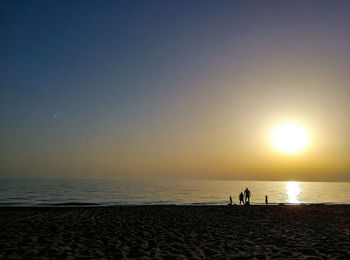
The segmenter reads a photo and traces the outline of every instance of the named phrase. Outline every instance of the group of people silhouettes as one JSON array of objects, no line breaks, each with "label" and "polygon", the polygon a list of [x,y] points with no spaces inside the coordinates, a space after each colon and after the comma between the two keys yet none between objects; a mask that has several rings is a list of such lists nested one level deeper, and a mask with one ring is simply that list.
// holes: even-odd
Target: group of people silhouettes
[{"label": "group of people silhouettes", "polygon": [[[245,193],[241,192],[239,195],[240,206],[241,204],[246,205],[250,205],[250,203],[251,193],[247,187],[244,192]],[[232,205],[232,198],[230,195],[230,201],[228,205]]]},{"label": "group of people silhouettes", "polygon": [[244,195],[242,191],[239,195],[240,206],[243,202],[243,205],[250,205],[250,201],[251,193],[247,187],[244,192]]}]

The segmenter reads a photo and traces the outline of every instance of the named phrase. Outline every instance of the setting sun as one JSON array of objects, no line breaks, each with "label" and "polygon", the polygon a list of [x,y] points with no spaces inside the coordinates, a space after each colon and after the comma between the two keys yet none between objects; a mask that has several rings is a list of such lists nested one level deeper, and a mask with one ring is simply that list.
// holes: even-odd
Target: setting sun
[{"label": "setting sun", "polygon": [[275,149],[283,153],[288,154],[294,154],[302,151],[307,148],[310,142],[310,137],[307,129],[303,126],[297,123],[291,122],[287,122],[289,123],[284,123],[279,125],[274,129],[272,130],[270,138],[271,143]]}]

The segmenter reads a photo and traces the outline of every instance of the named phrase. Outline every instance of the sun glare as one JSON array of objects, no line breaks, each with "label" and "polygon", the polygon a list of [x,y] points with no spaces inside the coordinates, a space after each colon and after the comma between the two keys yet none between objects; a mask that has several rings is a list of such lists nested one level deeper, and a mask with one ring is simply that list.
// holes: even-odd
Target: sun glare
[{"label": "sun glare", "polygon": [[299,195],[301,191],[301,188],[299,186],[299,182],[293,181],[290,181],[286,182],[286,187],[288,198],[288,202],[291,203],[300,203],[299,199]]},{"label": "sun glare", "polygon": [[291,122],[287,122],[289,123],[284,123],[279,125],[274,129],[272,130],[270,138],[271,143],[275,149],[276,149],[280,152],[287,154],[294,154],[302,151],[308,147],[310,140],[309,134],[306,128],[301,125],[297,123]]}]

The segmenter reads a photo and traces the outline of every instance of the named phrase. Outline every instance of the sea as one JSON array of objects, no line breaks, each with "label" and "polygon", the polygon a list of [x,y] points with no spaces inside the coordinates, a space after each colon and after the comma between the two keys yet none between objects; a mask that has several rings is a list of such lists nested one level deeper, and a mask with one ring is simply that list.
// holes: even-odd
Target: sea
[{"label": "sea", "polygon": [[159,180],[137,179],[63,179],[0,179],[0,207],[9,206],[66,206],[102,206],[127,205],[227,205],[231,195],[234,204],[239,204],[238,195],[247,188],[251,191],[251,204],[265,204],[265,196],[268,196],[268,204],[350,204],[350,182],[316,182],[276,181],[242,181],[220,180],[169,180],[163,179]]}]

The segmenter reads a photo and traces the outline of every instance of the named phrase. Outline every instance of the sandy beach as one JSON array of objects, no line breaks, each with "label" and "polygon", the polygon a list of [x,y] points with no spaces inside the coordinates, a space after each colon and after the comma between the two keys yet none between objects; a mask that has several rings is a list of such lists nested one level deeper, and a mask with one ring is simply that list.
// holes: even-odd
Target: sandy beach
[{"label": "sandy beach", "polygon": [[301,205],[293,206],[153,206],[80,207],[44,208],[0,208],[0,259],[28,258],[32,259],[51,258],[61,258],[152,259],[219,259],[238,258],[243,259],[290,258],[294,259],[305,258],[315,259],[328,258],[345,258],[350,256],[350,206]]}]

